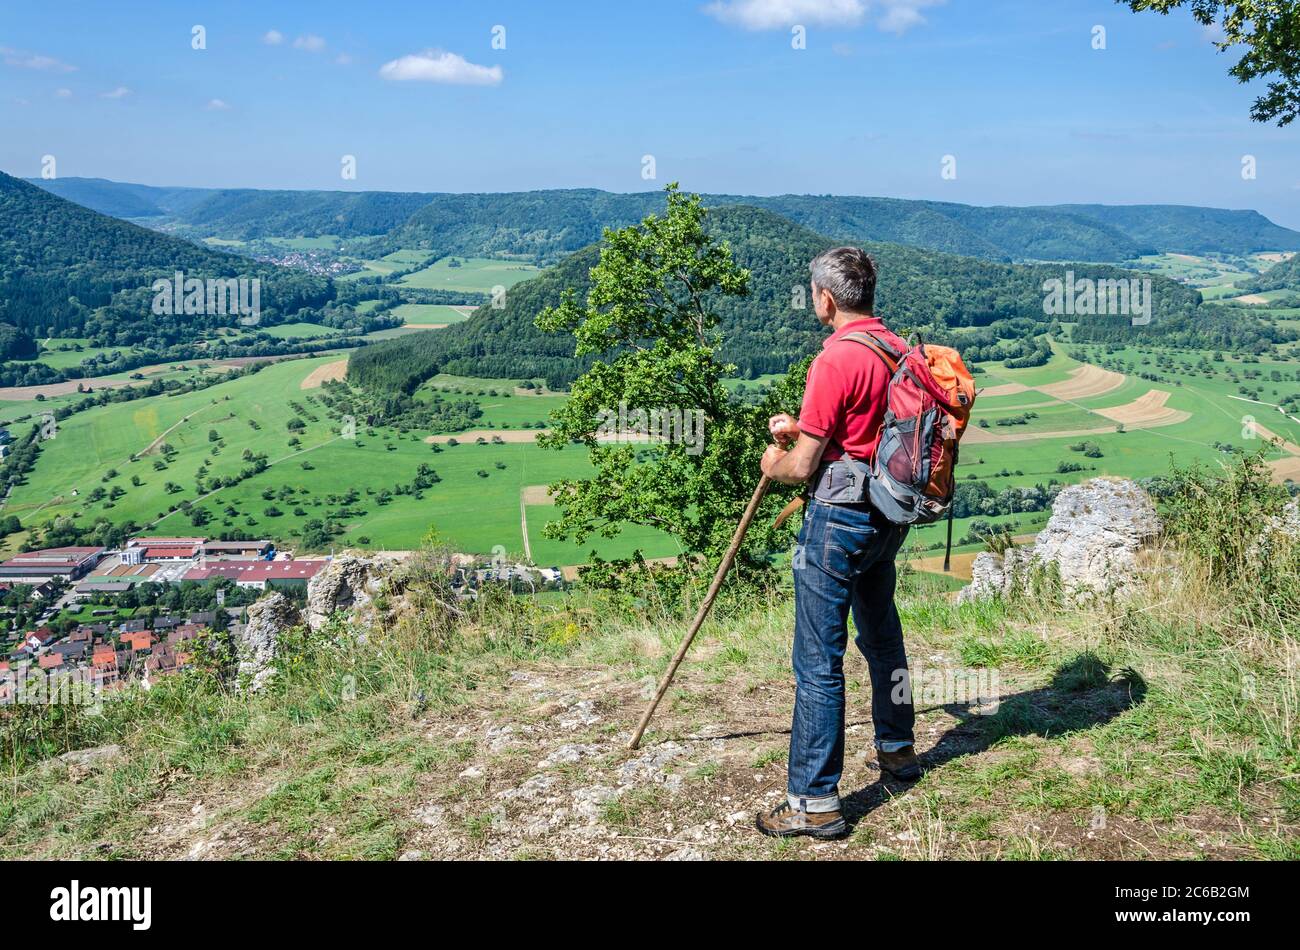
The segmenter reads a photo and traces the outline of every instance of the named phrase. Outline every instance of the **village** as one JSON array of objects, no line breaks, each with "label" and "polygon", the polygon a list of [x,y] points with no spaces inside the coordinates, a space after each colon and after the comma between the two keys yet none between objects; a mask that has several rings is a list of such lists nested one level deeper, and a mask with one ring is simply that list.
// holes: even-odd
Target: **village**
[{"label": "village", "polygon": [[[238,632],[247,605],[272,590],[304,602],[309,584],[331,561],[332,555],[297,557],[269,540],[214,540],[201,537],[141,537],[130,538],[120,549],[86,546],[52,548],[17,554],[0,566],[0,705],[23,701],[23,696],[59,696],[56,681],[63,677],[91,684],[96,695],[134,681],[146,684],[187,667],[196,649],[215,633]],[[485,584],[500,584],[520,594],[564,589],[566,583],[560,570],[507,562],[502,556],[453,555],[449,585],[459,598],[473,600]],[[409,557],[411,552],[392,552],[394,559]]]}]

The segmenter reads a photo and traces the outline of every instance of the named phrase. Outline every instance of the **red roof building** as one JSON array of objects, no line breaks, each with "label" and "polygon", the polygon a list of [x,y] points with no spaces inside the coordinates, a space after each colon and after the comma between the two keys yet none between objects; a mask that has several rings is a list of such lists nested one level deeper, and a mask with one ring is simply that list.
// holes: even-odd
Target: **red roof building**
[{"label": "red roof building", "polygon": [[129,646],[134,652],[151,648],[155,640],[152,633],[148,631],[139,631],[122,634],[119,639],[122,645]]},{"label": "red roof building", "polygon": [[168,632],[167,637],[167,645],[174,646],[185,641],[194,639],[207,629],[200,624],[180,624]]},{"label": "red roof building", "polygon": [[99,561],[106,549],[102,547],[88,547],[72,546],[35,551],[19,554],[0,564],[0,581],[29,585],[41,585],[57,579],[74,580],[84,575]]},{"label": "red roof building", "polygon": [[128,543],[124,558],[129,563],[133,563],[135,557],[147,561],[197,559],[203,553],[204,538],[182,537],[138,537],[131,539]]},{"label": "red roof building", "polygon": [[206,567],[190,569],[182,579],[186,581],[210,581],[224,578],[232,580],[239,586],[264,589],[268,586],[289,585],[304,585],[328,563],[328,559],[304,559],[298,560],[245,562],[235,561],[211,563]]}]

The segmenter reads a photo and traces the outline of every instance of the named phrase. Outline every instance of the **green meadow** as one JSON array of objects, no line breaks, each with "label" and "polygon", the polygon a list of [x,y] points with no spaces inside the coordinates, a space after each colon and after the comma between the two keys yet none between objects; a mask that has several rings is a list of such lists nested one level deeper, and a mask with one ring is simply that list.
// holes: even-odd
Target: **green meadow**
[{"label": "green meadow", "polygon": [[[27,524],[53,515],[135,521],[175,535],[197,530],[180,503],[200,504],[211,517],[202,534],[242,529],[292,544],[307,520],[330,518],[345,529],[334,544],[403,550],[417,546],[431,528],[461,551],[488,553],[499,546],[512,554],[522,554],[525,514],[531,552],[538,564],[582,564],[593,548],[606,557],[624,555],[639,545],[651,558],[678,554],[672,539],[634,526],[615,539],[596,539],[582,546],[546,540],[541,531],[555,511],[549,503],[522,504],[524,489],[591,471],[584,450],[545,451],[530,441],[480,445],[468,440],[436,450],[418,433],[360,429],[355,440],[343,440],[315,390],[302,390],[303,379],[338,356],[287,361],[196,393],[153,397],[78,414],[63,422],[25,485],[16,487],[5,509]],[[976,381],[986,391],[1009,382],[1031,387],[1019,393],[980,397],[972,424],[996,440],[964,442],[960,478],[983,480],[993,489],[1074,482],[1098,475],[1144,477],[1165,474],[1171,461],[1215,464],[1227,458],[1226,447],[1252,451],[1263,443],[1250,437],[1249,417],[1285,439],[1300,443],[1300,425],[1274,406],[1300,393],[1295,360],[1245,358],[1204,353],[1061,344],[1045,366],[1021,369],[986,363]],[[521,380],[442,376],[432,378],[416,394],[474,399],[484,412],[473,429],[538,429],[566,397],[562,394],[526,395],[515,391]],[[1059,400],[1035,388],[1065,381],[1082,365],[1067,350],[1126,378],[1105,393]],[[1121,426],[1096,411],[1130,405],[1153,390],[1169,393],[1163,407],[1187,416],[1159,427]],[[976,520],[1027,535],[1042,527],[1048,512],[1019,513],[955,521],[958,554],[982,549],[982,541],[963,542]],[[266,456],[271,465],[264,472],[199,499],[194,475],[206,460],[210,477],[234,474],[246,465],[245,452]],[[908,546],[913,556],[931,556],[943,545],[945,525],[914,530]],[[441,479],[418,498],[394,490],[411,482],[421,463],[431,466]],[[0,415],[59,405],[53,398],[43,403],[0,403]],[[1077,450],[1085,442],[1101,450],[1094,459]],[[341,498],[355,488],[359,497],[346,506]],[[160,442],[174,450],[166,457],[159,454]]]},{"label": "green meadow", "polygon": [[535,266],[518,262],[491,259],[446,257],[423,269],[398,280],[398,285],[416,288],[471,292],[490,293],[495,286],[509,287],[540,272]]},{"label": "green meadow", "polygon": [[459,307],[447,305],[415,304],[402,304],[393,311],[394,315],[401,317],[406,325],[449,325],[466,321],[473,312],[473,307]]},{"label": "green meadow", "polygon": [[89,345],[89,341],[84,339],[62,338],[41,341],[39,353],[35,361],[59,370],[75,367],[87,359],[131,352],[131,348],[113,347],[94,347]]},{"label": "green meadow", "polygon": [[258,331],[278,339],[288,339],[292,340],[318,338],[341,335],[341,330],[316,324],[298,322],[281,324],[265,327],[259,327]]},{"label": "green meadow", "polygon": [[[5,509],[25,522],[61,515],[86,520],[100,516],[154,526],[159,533],[184,534],[196,530],[183,510],[168,511],[184,501],[200,505],[214,516],[200,533],[246,530],[288,542],[307,520],[336,516],[346,529],[336,544],[396,549],[415,548],[431,528],[460,549],[488,553],[499,545],[512,553],[523,553],[520,495],[525,487],[590,472],[584,450],[545,451],[530,443],[445,446],[438,453],[418,435],[360,428],[355,441],[343,440],[313,390],[301,390],[301,382],[317,367],[336,360],[335,356],[275,363],[251,377],[176,396],[157,396],[80,413],[61,423],[56,437],[46,443],[29,481],[15,489]],[[195,472],[206,460],[212,476],[232,475],[245,467],[244,452],[266,455],[271,466],[252,478],[200,498],[194,487]],[[526,416],[538,415],[558,397],[510,397],[490,405],[487,425],[520,425]],[[419,498],[395,494],[390,502],[379,495],[413,479],[420,464],[429,464],[442,479]],[[587,551],[548,543],[547,554],[571,564],[584,558]],[[670,541],[642,531],[634,536],[649,541],[654,556],[676,553]],[[356,487],[361,494],[344,517],[336,499]],[[110,489],[121,488],[121,498],[89,500],[96,488]],[[292,419],[304,419],[305,426],[294,435],[288,427]],[[164,458],[161,442],[175,450]],[[544,518],[529,524],[539,533]]]},{"label": "green meadow", "polygon": [[385,277],[397,271],[407,269],[424,263],[430,256],[427,252],[411,249],[402,249],[378,259],[370,260],[361,260],[357,262],[364,266],[364,270],[344,275],[336,279],[344,281],[351,281],[369,277]]}]

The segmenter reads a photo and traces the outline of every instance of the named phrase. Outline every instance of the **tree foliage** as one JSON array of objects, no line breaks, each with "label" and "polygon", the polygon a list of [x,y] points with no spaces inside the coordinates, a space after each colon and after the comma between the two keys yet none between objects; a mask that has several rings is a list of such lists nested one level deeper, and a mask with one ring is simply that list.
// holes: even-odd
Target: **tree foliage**
[{"label": "tree foliage", "polygon": [[[607,231],[584,304],[572,290],[536,319],[543,331],[572,333],[576,358],[593,357],[592,367],[574,382],[570,399],[552,415],[553,430],[538,440],[546,447],[560,448],[574,441],[588,446],[596,472],[590,479],[564,479],[551,486],[561,517],[546,527],[548,536],[582,541],[594,534],[614,537],[626,522],[656,527],[675,537],[685,554],[713,554],[724,548],[759,478],[758,466],[771,404],[747,405],[730,394],[721,382],[733,369],[719,359],[718,301],[748,295],[750,274],[733,261],[729,245],[712,239],[704,227],[705,212],[698,195],[686,196],[669,185],[665,214],[647,216],[641,225]],[[663,412],[697,413],[704,424],[699,442],[673,438],[627,444],[598,441],[597,433],[614,417]],[[753,554],[770,549],[771,536],[757,529],[751,542]]]}]

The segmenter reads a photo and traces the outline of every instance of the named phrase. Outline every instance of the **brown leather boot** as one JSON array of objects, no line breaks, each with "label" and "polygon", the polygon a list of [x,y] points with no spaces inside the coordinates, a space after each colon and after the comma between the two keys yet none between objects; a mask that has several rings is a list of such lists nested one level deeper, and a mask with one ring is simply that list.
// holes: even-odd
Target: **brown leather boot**
[{"label": "brown leather boot", "polygon": [[812,813],[793,808],[787,800],[770,812],[757,815],[756,826],[762,834],[774,837],[810,836],[821,839],[832,839],[844,836],[849,829],[840,811]]},{"label": "brown leather boot", "polygon": [[892,753],[877,749],[878,763],[882,773],[886,773],[898,781],[909,782],[916,782],[921,776],[922,772],[913,746],[907,746]]}]

